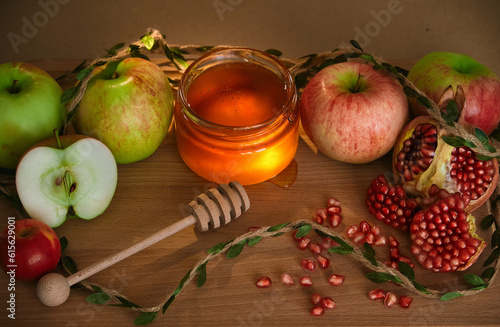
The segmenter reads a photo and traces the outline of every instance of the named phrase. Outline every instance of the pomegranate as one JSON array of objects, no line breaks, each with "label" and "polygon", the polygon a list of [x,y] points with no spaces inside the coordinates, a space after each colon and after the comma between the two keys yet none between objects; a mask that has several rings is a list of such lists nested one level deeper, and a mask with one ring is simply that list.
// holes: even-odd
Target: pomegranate
[{"label": "pomegranate", "polygon": [[466,211],[471,212],[483,204],[491,195],[498,181],[499,170],[498,161],[494,159],[487,161],[478,160],[475,153],[467,146],[455,147],[443,142],[444,133],[437,122],[428,116],[421,116],[414,119],[402,132],[395,145],[393,155],[393,170],[396,181],[401,182],[407,193],[419,197],[428,197],[432,196],[431,188],[435,190],[443,189],[451,194],[458,192],[470,197],[470,201]]},{"label": "pomegranate", "polygon": [[418,205],[416,200],[407,197],[406,193],[402,186],[396,186],[389,184],[385,176],[381,174],[374,179],[367,191],[365,203],[371,215],[389,225],[393,227],[404,231],[408,230],[412,218]]},{"label": "pomegranate", "polygon": [[475,232],[476,228],[473,216],[464,211],[468,206],[469,201],[468,196],[461,195],[457,193],[444,199],[439,200],[428,208],[415,214],[410,229],[412,242],[411,251],[417,261],[426,269],[437,272],[461,271],[466,269],[476,261],[486,244]]}]

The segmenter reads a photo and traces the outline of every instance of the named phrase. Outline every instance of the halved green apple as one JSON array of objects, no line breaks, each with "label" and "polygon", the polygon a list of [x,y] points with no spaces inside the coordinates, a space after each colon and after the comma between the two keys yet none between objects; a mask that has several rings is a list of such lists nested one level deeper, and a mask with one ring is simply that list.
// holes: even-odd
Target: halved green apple
[{"label": "halved green apple", "polygon": [[19,197],[24,208],[30,217],[44,222],[53,228],[61,225],[68,218],[93,219],[104,212],[113,198],[117,183],[117,166],[113,155],[106,145],[96,139],[81,135],[63,135],[39,143],[28,150],[22,157],[18,165],[16,173],[16,186]]}]

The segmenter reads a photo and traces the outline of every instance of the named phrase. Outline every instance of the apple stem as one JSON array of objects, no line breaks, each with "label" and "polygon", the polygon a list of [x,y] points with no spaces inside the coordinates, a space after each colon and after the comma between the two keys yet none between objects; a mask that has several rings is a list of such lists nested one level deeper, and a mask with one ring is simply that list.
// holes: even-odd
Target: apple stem
[{"label": "apple stem", "polygon": [[8,88],[8,92],[12,94],[20,93],[19,92],[20,90],[18,84],[19,81],[16,78],[15,81],[14,79],[10,88]]},{"label": "apple stem", "polygon": [[352,92],[353,93],[358,93],[360,90],[361,86],[361,82],[363,78],[363,77],[359,72],[357,78],[357,79],[353,89]]},{"label": "apple stem", "polygon": [[53,131],[54,135],[56,139],[57,145],[59,149],[62,149],[62,147],[59,136],[59,131],[56,127]]}]

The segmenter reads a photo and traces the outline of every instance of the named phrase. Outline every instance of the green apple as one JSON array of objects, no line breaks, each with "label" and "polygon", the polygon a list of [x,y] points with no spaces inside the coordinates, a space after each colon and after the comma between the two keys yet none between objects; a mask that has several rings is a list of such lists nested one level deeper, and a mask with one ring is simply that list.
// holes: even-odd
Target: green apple
[{"label": "green apple", "polygon": [[92,219],[103,213],[113,198],[117,183],[117,166],[114,157],[109,149],[101,142],[96,139],[81,135],[65,135],[43,141],[29,149],[22,157],[16,170],[16,189],[23,206],[30,217],[44,222],[53,228],[62,224],[68,217],[73,218]]},{"label": "green apple", "polygon": [[60,129],[64,126],[65,112],[64,105],[59,101],[63,91],[56,81],[46,72],[30,64],[16,62],[0,64],[0,168],[15,169],[22,154],[33,145],[52,136],[55,128]]},{"label": "green apple", "polygon": [[139,58],[127,58],[118,64],[112,63],[94,69],[86,90],[80,102],[77,112],[73,118],[73,126],[78,134],[84,134],[98,139],[108,146],[118,163],[132,163],[146,158],[155,152],[164,139],[172,121],[173,107],[173,93],[167,76],[157,65],[147,60]]},{"label": "green apple", "polygon": [[[466,126],[470,125],[478,127],[488,134],[492,133],[500,122],[500,80],[489,68],[466,55],[448,52],[432,52],[421,58],[409,71],[408,78],[414,85],[434,101],[438,103],[445,91],[450,85],[456,93],[458,84],[463,88],[465,95],[465,105],[460,115],[459,122]],[[410,98],[410,109],[414,116],[427,114],[427,110],[416,102],[415,98]]]}]

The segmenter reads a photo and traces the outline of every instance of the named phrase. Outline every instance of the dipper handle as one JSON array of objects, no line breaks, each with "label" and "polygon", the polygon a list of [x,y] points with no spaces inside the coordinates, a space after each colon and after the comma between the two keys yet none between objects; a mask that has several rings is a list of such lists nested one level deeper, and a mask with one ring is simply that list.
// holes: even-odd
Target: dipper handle
[{"label": "dipper handle", "polygon": [[36,288],[36,292],[39,299],[42,303],[48,306],[57,306],[65,302],[69,295],[71,286],[148,247],[192,225],[196,225],[196,228],[200,231],[206,231],[209,229],[214,229],[226,224],[235,219],[248,210],[250,206],[248,195],[240,183],[235,181],[228,184],[220,184],[217,189],[213,188],[200,195],[189,204],[191,214],[183,219],[155,233],[126,249],[113,255],[109,256],[94,264],[66,278],[60,274],[52,273],[43,276],[39,281]]}]

